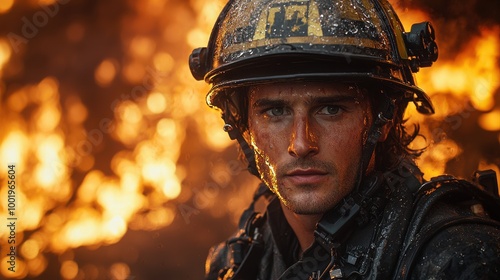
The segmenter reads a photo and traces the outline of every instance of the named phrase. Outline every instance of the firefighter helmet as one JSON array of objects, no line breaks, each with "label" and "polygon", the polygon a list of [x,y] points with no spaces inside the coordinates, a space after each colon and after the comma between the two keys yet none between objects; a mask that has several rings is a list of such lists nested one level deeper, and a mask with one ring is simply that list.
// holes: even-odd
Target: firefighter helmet
[{"label": "firefighter helmet", "polygon": [[428,96],[416,86],[412,73],[417,72],[420,67],[431,66],[438,56],[438,52],[433,28],[428,21],[413,25],[410,32],[405,32],[394,10],[386,0],[348,0],[342,1],[320,0],[230,0],[221,13],[214,27],[207,47],[195,49],[190,56],[189,62],[192,74],[198,80],[204,79],[212,86],[207,96],[207,102],[210,106],[221,107],[221,97],[225,91],[249,85],[279,81],[322,79],[358,82],[363,81],[371,81],[393,88],[400,97],[415,103],[419,112],[426,114],[433,114],[434,110]]}]

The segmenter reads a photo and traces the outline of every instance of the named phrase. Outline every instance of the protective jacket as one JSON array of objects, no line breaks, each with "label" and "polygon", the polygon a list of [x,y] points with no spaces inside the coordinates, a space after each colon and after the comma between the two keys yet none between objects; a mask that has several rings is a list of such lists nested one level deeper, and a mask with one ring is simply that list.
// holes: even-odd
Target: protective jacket
[{"label": "protective jacket", "polygon": [[[500,279],[500,199],[482,190],[480,186],[448,176],[440,176],[422,184],[419,174],[413,169],[400,166],[397,170],[370,176],[364,183],[370,191],[353,194],[344,199],[344,203],[324,216],[315,233],[316,240],[312,246],[301,254],[297,238],[285,218],[278,199],[268,192],[264,195],[269,202],[263,215],[253,211],[253,205],[244,213],[240,223],[240,231],[231,239],[211,248],[206,264],[206,279],[305,279]],[[264,190],[266,186],[261,186],[261,194]]]}]

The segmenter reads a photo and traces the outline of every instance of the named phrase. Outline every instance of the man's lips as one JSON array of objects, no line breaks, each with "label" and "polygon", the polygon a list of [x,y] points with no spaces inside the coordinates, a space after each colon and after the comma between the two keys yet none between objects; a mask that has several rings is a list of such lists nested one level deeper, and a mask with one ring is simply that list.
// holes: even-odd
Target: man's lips
[{"label": "man's lips", "polygon": [[295,169],[285,174],[285,179],[287,179],[291,180],[293,184],[317,184],[321,182],[326,179],[328,173],[324,171],[316,169]]}]

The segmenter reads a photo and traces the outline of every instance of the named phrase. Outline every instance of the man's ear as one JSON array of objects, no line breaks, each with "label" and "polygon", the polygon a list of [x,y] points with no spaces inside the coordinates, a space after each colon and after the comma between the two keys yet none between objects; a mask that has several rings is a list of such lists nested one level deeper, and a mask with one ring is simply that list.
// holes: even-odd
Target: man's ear
[{"label": "man's ear", "polygon": [[385,124],[381,127],[381,135],[378,140],[378,142],[383,142],[387,139],[389,132],[393,125],[393,123],[391,122],[389,122]]}]

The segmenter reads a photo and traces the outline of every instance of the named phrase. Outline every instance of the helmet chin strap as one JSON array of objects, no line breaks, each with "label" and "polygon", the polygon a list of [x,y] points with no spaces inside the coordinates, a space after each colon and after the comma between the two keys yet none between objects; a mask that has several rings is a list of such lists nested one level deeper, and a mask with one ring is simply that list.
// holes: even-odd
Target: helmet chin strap
[{"label": "helmet chin strap", "polygon": [[226,105],[226,107],[222,115],[223,121],[224,119],[225,124],[223,128],[225,132],[227,132],[231,140],[237,140],[243,152],[248,163],[247,170],[253,175],[254,175],[260,179],[260,176],[257,168],[253,149],[250,148],[250,146],[244,138],[242,132],[237,126],[233,124],[229,116],[230,112]]},{"label": "helmet chin strap", "polygon": [[355,188],[355,191],[359,192],[360,190],[362,180],[366,174],[368,167],[375,150],[378,141],[382,134],[382,127],[389,122],[393,120],[394,116],[395,104],[394,100],[390,99],[386,94],[381,94],[381,101],[377,109],[378,114],[370,127],[367,133],[367,138],[362,150],[361,161],[359,167],[362,170],[358,170],[358,177]]}]

